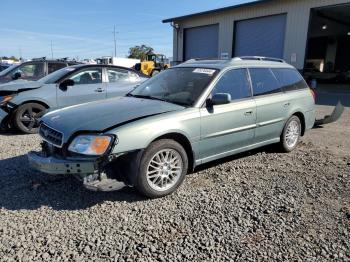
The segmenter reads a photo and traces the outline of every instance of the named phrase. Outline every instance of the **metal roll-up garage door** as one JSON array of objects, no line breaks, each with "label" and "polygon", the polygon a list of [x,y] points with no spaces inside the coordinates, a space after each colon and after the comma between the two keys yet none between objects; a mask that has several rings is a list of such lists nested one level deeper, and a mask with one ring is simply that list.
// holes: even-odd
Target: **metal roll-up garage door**
[{"label": "metal roll-up garage door", "polygon": [[187,60],[194,58],[218,58],[218,48],[219,28],[219,24],[204,26],[185,29],[184,34],[185,38],[184,39],[184,59]]},{"label": "metal roll-up garage door", "polygon": [[279,58],[283,58],[284,49],[284,45],[286,25],[286,14],[278,15],[259,18],[241,21],[236,22],[235,27],[235,56],[262,56]]}]

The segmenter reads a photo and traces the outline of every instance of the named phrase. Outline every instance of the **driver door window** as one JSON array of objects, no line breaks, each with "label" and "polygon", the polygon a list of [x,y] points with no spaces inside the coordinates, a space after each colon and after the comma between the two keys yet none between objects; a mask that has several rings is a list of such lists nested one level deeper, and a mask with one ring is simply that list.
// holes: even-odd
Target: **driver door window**
[{"label": "driver door window", "polygon": [[212,93],[212,95],[214,95],[218,93],[227,93],[231,95],[231,100],[238,100],[247,98],[251,97],[251,91],[249,82],[247,77],[247,73],[246,69],[235,69],[237,70],[232,70],[225,73],[220,79],[216,85]]},{"label": "driver door window", "polygon": [[21,73],[21,77],[22,79],[37,80],[43,77],[44,77],[45,73],[44,72],[44,63],[26,63],[28,64],[21,65],[16,71]]}]

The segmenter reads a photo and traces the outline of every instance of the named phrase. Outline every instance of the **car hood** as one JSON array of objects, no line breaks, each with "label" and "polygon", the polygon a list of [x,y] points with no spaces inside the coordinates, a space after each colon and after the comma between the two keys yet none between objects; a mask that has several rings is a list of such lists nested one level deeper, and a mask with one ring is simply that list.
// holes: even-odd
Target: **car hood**
[{"label": "car hood", "polygon": [[80,131],[95,132],[102,132],[108,129],[146,117],[158,114],[184,109],[185,107],[161,101],[129,97],[119,97],[69,107],[51,112],[45,115],[42,119],[43,123],[54,129],[63,133],[65,142],[75,133]]},{"label": "car hood", "polygon": [[17,81],[12,81],[8,83],[2,84],[0,86],[0,91],[5,91],[16,92],[20,91],[34,89],[39,88],[44,84],[38,81],[33,81],[19,80],[15,80]]}]

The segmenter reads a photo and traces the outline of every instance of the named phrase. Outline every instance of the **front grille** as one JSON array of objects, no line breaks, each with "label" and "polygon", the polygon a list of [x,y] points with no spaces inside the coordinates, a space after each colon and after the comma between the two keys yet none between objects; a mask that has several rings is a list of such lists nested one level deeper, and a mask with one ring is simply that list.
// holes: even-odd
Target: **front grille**
[{"label": "front grille", "polygon": [[60,132],[51,128],[46,125],[42,123],[40,127],[39,132],[40,136],[47,142],[59,147],[62,147],[63,141],[63,134]]}]

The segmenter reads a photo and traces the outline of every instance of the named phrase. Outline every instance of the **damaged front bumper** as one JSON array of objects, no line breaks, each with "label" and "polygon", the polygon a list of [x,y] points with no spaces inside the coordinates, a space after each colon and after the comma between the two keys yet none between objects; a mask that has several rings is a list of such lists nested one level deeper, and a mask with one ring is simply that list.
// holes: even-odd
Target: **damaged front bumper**
[{"label": "damaged front bumper", "polygon": [[95,160],[75,160],[61,159],[54,156],[47,156],[39,152],[32,152],[34,151],[28,153],[28,159],[30,166],[36,170],[47,174],[54,175],[72,175],[82,181],[85,188],[95,191],[111,191],[118,190],[125,187],[125,183],[119,181],[115,179],[108,178],[106,174],[100,170],[99,163]]},{"label": "damaged front bumper", "polygon": [[1,107],[0,109],[0,128],[3,124],[3,122],[8,115],[8,112],[4,111]]},{"label": "damaged front bumper", "polygon": [[51,156],[47,157],[38,152],[28,152],[28,159],[31,166],[35,169],[41,172],[48,174],[91,174],[95,173],[96,167],[94,162],[84,161],[74,161],[56,158]]}]

